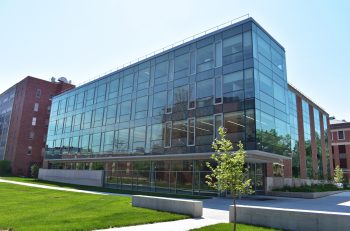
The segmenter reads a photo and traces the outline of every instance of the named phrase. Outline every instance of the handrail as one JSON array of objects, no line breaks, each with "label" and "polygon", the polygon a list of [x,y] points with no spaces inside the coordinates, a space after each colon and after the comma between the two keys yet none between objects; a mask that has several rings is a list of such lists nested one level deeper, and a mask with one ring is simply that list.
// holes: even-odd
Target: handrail
[{"label": "handrail", "polygon": [[246,14],[241,16],[221,24],[201,32],[169,45],[140,57],[122,65],[112,69],[108,71],[89,79],[75,85],[78,87],[95,80],[105,76],[111,73],[136,63],[144,59],[152,57],[176,46],[181,45],[187,42],[195,39],[205,35],[209,33],[220,29],[233,24],[237,22],[243,18],[249,18],[249,14]]}]

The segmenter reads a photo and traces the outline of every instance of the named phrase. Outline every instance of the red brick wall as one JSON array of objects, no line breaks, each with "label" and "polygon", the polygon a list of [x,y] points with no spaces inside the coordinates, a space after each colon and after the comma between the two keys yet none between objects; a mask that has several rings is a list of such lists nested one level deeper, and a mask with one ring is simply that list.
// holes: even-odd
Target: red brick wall
[{"label": "red brick wall", "polygon": [[300,164],[300,178],[305,179],[307,178],[306,163],[306,159],[305,142],[304,131],[303,122],[302,101],[301,97],[297,96],[297,101],[296,99],[297,107],[298,126],[299,140],[299,144]]},{"label": "red brick wall", "polygon": [[309,105],[310,126],[311,132],[311,141],[312,159],[313,177],[315,179],[317,179],[318,169],[317,152],[317,146],[315,136],[315,131],[314,114],[314,109],[312,105]]},{"label": "red brick wall", "polygon": [[[7,144],[6,159],[11,160],[13,174],[29,176],[30,172],[30,166],[34,163],[42,164],[43,158],[43,150],[45,147],[45,138],[47,134],[47,124],[49,119],[49,115],[48,107],[51,106],[51,97],[58,94],[60,91],[69,89],[75,87],[72,85],[61,83],[54,83],[31,77],[28,77],[17,84],[13,110],[9,132],[9,136],[10,140]],[[34,104],[39,102],[39,107],[37,112],[34,111]],[[41,94],[40,98],[36,96],[37,89],[41,89]],[[32,126],[32,122],[33,117],[37,118],[35,126]],[[30,132],[34,132],[34,139],[29,139]],[[28,155],[28,147],[32,146],[32,153]]]},{"label": "red brick wall", "polygon": [[[320,111],[320,120],[321,142],[322,154],[322,158],[324,178],[325,180],[327,177],[327,164],[329,165],[332,162],[327,163],[326,153],[326,145],[325,141],[324,128],[323,115]],[[331,151],[332,150],[328,151],[331,152]],[[330,148],[330,145],[329,146]],[[331,158],[330,159],[331,161]]]}]

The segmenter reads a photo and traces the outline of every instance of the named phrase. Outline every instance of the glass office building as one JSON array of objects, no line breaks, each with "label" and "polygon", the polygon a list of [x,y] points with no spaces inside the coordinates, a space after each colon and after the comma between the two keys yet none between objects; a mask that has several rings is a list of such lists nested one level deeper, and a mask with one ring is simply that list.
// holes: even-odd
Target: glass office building
[{"label": "glass office building", "polygon": [[106,185],[137,190],[152,190],[205,192],[210,191],[205,183],[205,176],[208,172],[205,164],[210,158],[212,152],[211,143],[216,136],[218,127],[223,126],[227,129],[227,137],[235,144],[242,141],[247,151],[249,173],[252,178],[255,190],[264,190],[264,179],[267,163],[281,163],[292,160],[290,127],[289,100],[284,48],[251,18],[249,18],[173,48],[112,73],[53,98],[47,141],[46,160],[51,168],[80,169],[104,169],[106,173]]}]

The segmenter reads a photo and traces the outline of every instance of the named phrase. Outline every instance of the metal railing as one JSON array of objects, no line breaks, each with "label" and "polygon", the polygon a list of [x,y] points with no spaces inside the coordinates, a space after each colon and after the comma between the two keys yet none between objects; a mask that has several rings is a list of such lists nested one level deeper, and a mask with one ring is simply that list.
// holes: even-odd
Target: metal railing
[{"label": "metal railing", "polygon": [[77,84],[76,86],[78,87],[87,83],[98,79],[118,70],[120,70],[126,67],[136,63],[142,60],[152,57],[165,51],[173,48],[200,37],[212,32],[223,28],[231,25],[241,20],[249,18],[249,14],[246,14],[239,17],[226,22],[201,32],[169,45],[140,57],[122,65],[96,76],[87,80]]},{"label": "metal railing", "polygon": [[217,194],[217,191],[210,188],[208,186],[205,182],[205,176],[211,172],[203,171],[141,171],[143,170],[137,171],[115,170],[117,171],[107,170],[109,171],[105,171],[105,186],[124,190],[157,192],[168,193],[200,194]]}]

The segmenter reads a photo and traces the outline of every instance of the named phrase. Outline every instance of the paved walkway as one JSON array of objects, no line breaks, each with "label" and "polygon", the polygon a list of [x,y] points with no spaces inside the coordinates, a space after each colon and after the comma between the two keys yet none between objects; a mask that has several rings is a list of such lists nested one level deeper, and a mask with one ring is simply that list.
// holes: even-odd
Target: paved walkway
[{"label": "paved walkway", "polygon": [[91,194],[100,195],[106,195],[125,196],[132,196],[128,194],[122,194],[103,192],[98,192],[94,191],[82,190],[77,189],[67,188],[56,186],[50,186],[41,184],[29,183],[14,181],[2,179],[0,177],[0,183],[7,183],[19,185],[32,187],[39,188],[56,190],[63,191],[74,192]]},{"label": "paved walkway", "polygon": [[229,219],[229,212],[224,210],[211,209],[207,208],[203,208],[203,218],[197,218],[180,220],[167,222],[162,222],[158,223],[141,225],[124,227],[118,228],[113,228],[101,230],[98,231],[165,231],[163,230],[170,231],[187,231],[191,229],[199,228],[210,225],[221,223],[227,223]]},{"label": "paved walkway", "polygon": [[[187,219],[175,221],[141,225],[135,226],[116,228],[105,229],[99,231],[152,231],[162,230],[171,231],[185,231],[213,224],[228,222],[229,216],[228,208],[232,203],[232,199],[221,198],[203,199],[203,217],[196,219]],[[238,200],[236,204],[279,208],[293,209],[310,210],[330,212],[337,212],[350,213],[350,192],[343,192],[338,194],[316,199],[311,199],[289,198],[265,196],[258,196],[247,199]],[[57,190],[73,192],[104,195],[131,196],[124,194],[119,194],[81,190],[59,187],[12,181],[0,179],[0,182],[15,184],[33,187]]]}]

